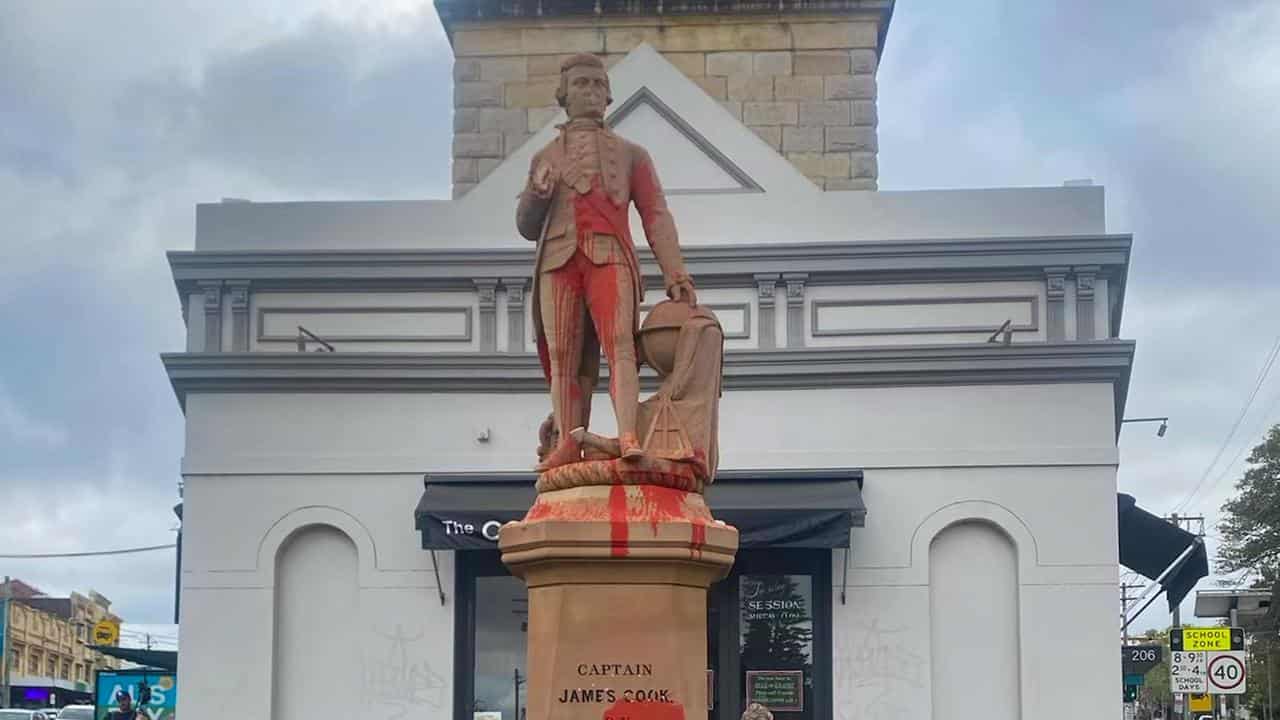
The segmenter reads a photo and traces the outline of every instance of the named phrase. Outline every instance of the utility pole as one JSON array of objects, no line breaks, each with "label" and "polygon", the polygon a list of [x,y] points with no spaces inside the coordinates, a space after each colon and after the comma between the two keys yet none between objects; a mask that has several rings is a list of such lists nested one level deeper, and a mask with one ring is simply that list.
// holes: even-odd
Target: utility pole
[{"label": "utility pole", "polygon": [[[1205,535],[1204,528],[1205,519],[1203,515],[1195,516],[1182,516],[1176,513],[1172,513],[1164,519],[1168,522],[1195,535],[1203,541]],[[1181,627],[1180,606],[1174,606],[1172,613],[1172,627]],[[1182,706],[1182,712],[1179,716],[1179,720],[1186,717],[1189,712],[1189,696],[1184,696]]]},{"label": "utility pole", "polygon": [[515,707],[514,720],[521,720],[520,695],[520,687],[526,682],[522,678],[518,667],[513,669],[514,691],[514,697]]},{"label": "utility pole", "polygon": [[1142,584],[1125,583],[1120,584],[1121,601],[1122,637],[1123,644],[1128,644],[1129,636],[1127,628],[1127,624],[1122,623],[1126,617],[1129,607],[1129,601],[1133,596],[1129,596],[1129,591],[1142,588]]},{"label": "utility pole", "polygon": [[0,708],[8,708],[10,692],[9,687],[9,644],[8,640],[9,634],[9,608],[11,592],[11,579],[7,574],[4,578],[4,584],[0,591]]}]

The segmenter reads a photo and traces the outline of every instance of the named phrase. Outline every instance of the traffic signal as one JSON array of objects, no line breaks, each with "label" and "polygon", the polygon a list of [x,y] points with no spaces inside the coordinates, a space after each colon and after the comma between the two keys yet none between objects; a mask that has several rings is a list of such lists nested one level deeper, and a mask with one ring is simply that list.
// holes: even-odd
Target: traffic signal
[{"label": "traffic signal", "polygon": [[1126,684],[1124,687],[1124,702],[1135,702],[1137,699],[1139,686]]}]

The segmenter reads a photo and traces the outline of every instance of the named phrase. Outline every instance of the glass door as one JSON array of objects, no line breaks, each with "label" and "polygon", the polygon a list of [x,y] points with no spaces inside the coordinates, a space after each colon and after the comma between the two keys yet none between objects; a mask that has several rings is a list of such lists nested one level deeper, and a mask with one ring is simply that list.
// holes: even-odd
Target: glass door
[{"label": "glass door", "polygon": [[777,720],[827,720],[830,716],[830,552],[801,550],[741,550],[731,576],[712,588],[708,602],[709,656],[716,680],[714,708],[709,715],[710,720],[736,720],[751,701],[767,706]]}]

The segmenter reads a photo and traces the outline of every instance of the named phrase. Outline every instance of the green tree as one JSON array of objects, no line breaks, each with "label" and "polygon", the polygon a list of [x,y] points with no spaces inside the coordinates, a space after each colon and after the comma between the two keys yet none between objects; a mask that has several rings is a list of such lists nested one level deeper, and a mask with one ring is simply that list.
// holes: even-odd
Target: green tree
[{"label": "green tree", "polygon": [[1273,575],[1280,562],[1280,424],[1270,429],[1264,441],[1253,449],[1248,458],[1249,467],[1235,486],[1236,494],[1222,506],[1223,517],[1218,527],[1222,539],[1217,554],[1218,571],[1223,573],[1246,572],[1257,577],[1269,572]]},{"label": "green tree", "polygon": [[[1280,682],[1280,642],[1277,637],[1279,615],[1274,602],[1280,591],[1280,424],[1269,430],[1262,443],[1253,448],[1248,458],[1249,466],[1235,485],[1235,493],[1222,507],[1223,516],[1218,526],[1221,542],[1217,552],[1216,564],[1219,573],[1239,573],[1250,588],[1271,590],[1273,600],[1271,612],[1267,616],[1240,621],[1249,635],[1249,687],[1245,702],[1256,717],[1266,717],[1268,671],[1273,674],[1273,680]],[[1273,714],[1280,713],[1280,701],[1271,708]]]},{"label": "green tree", "polygon": [[1170,653],[1168,629],[1162,630],[1150,629],[1143,635],[1144,642],[1162,645],[1162,661],[1151,669],[1144,677],[1144,684],[1140,693],[1141,703],[1139,717],[1145,718],[1166,717],[1173,704],[1173,698],[1170,686],[1169,661]]}]

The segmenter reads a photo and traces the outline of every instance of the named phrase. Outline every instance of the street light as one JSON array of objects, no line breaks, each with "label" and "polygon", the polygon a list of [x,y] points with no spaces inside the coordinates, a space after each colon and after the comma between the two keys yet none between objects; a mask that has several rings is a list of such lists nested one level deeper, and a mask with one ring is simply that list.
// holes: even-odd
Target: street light
[{"label": "street light", "polygon": [[1136,423],[1161,422],[1157,430],[1157,437],[1163,438],[1168,428],[1168,417],[1144,417],[1142,418],[1126,418],[1121,420],[1121,424],[1128,423]]}]

